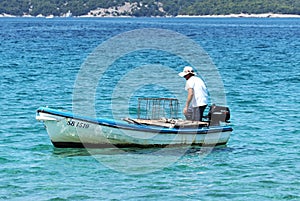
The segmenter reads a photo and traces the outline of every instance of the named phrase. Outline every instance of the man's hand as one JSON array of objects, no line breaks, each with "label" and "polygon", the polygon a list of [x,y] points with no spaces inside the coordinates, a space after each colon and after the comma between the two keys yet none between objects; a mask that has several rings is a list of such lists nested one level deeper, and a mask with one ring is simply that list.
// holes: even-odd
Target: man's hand
[{"label": "man's hand", "polygon": [[185,114],[186,115],[188,111],[188,107],[185,107],[183,110],[183,114]]}]

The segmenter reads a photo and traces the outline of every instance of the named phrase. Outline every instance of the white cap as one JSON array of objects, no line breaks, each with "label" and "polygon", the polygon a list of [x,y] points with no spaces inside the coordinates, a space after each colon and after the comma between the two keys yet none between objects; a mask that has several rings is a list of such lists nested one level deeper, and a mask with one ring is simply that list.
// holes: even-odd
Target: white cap
[{"label": "white cap", "polygon": [[193,68],[189,66],[185,66],[183,70],[184,71],[178,74],[179,76],[183,77],[191,73],[191,74],[196,75],[196,74],[193,69]]}]

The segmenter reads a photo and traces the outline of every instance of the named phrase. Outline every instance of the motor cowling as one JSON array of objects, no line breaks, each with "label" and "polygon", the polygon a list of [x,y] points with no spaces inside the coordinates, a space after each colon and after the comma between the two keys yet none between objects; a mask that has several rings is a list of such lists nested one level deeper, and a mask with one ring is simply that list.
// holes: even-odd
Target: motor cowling
[{"label": "motor cowling", "polygon": [[219,122],[224,122],[229,123],[230,117],[230,109],[228,107],[222,106],[218,106],[214,104],[210,106],[210,109],[207,116],[210,123],[210,125],[218,125],[221,123]]}]

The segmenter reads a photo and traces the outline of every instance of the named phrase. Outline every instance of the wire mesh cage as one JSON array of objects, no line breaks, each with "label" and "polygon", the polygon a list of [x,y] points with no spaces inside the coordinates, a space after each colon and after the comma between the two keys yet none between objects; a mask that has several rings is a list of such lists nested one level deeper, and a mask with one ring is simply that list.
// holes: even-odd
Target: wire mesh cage
[{"label": "wire mesh cage", "polygon": [[179,104],[178,99],[172,98],[139,98],[138,101],[138,112],[137,110],[138,119],[146,119],[155,120],[163,118],[178,119],[178,114]]}]

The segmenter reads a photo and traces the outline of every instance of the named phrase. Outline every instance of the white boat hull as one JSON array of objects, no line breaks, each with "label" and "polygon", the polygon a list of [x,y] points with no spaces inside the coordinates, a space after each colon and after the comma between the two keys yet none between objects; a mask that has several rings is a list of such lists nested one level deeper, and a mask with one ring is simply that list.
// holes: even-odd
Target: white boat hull
[{"label": "white boat hull", "polygon": [[229,140],[232,128],[227,126],[203,127],[195,129],[179,128],[161,128],[153,126],[139,125],[133,125],[126,122],[115,122],[111,120],[103,120],[77,117],[70,113],[58,112],[55,110],[44,108],[39,108],[37,114],[37,120],[43,121],[52,143],[56,147],[127,147],[156,147],[193,145],[206,146],[225,145]]}]

